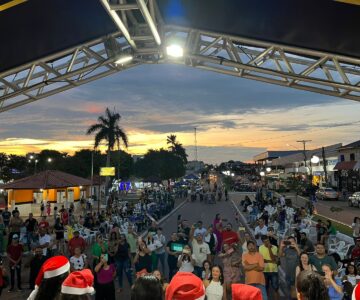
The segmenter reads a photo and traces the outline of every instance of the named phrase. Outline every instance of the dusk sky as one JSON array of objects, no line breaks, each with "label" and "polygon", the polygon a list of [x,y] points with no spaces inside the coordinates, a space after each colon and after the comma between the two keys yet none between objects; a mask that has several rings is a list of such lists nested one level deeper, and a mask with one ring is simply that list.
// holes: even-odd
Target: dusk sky
[{"label": "dusk sky", "polygon": [[301,139],[311,139],[308,148],[320,147],[340,142],[345,144],[359,139],[360,115],[360,105],[354,101],[331,97],[218,74],[178,65],[146,65],[121,72],[117,74],[4,113],[0,114],[0,152],[23,154],[27,152],[37,152],[43,149],[53,149],[71,153],[80,149],[93,147],[93,137],[85,135],[86,130],[107,107],[117,109],[122,116],[121,125],[128,135],[130,147],[128,151],[133,154],[142,154],[151,148],[155,149],[166,146],[166,135],[176,134],[180,142],[186,147],[190,160],[194,158],[194,127],[198,128],[198,158],[206,162],[217,163],[231,159],[235,160],[250,161],[254,155],[267,150],[294,150],[302,146],[295,141]]}]

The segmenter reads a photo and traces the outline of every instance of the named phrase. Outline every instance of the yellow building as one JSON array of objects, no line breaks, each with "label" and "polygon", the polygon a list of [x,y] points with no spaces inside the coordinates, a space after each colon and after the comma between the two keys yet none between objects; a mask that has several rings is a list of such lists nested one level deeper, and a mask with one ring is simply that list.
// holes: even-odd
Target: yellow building
[{"label": "yellow building", "polygon": [[78,201],[82,198],[87,198],[90,194],[91,181],[87,179],[83,178],[59,171],[47,170],[28,177],[13,181],[13,182],[0,186],[0,188],[6,190],[8,194],[8,205],[38,204],[42,201],[46,202],[62,204],[74,202]]}]

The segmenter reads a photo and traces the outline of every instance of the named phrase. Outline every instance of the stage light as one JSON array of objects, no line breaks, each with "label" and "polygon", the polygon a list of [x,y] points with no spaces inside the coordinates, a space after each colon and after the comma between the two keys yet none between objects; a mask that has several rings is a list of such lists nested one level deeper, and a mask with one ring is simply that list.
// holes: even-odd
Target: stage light
[{"label": "stage light", "polygon": [[166,47],[166,51],[167,55],[174,58],[178,58],[183,57],[184,53],[184,51],[183,47],[177,44],[172,44]]}]

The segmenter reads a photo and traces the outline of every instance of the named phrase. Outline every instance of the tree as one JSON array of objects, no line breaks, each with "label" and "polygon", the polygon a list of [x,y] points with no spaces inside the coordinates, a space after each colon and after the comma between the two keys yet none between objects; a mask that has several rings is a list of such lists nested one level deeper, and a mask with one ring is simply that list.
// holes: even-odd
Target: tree
[{"label": "tree", "polygon": [[122,141],[127,149],[128,145],[128,138],[126,134],[119,126],[119,122],[121,118],[120,114],[115,111],[111,111],[106,107],[105,116],[98,116],[98,123],[91,125],[85,134],[89,135],[96,132],[95,139],[94,147],[96,150],[102,141],[106,141],[107,145],[107,155],[106,166],[109,167],[110,165],[110,160],[111,152],[117,144],[117,148],[120,149],[120,141]]},{"label": "tree", "polygon": [[185,175],[185,166],[183,160],[172,152],[168,151],[164,149],[158,150],[150,150],[145,154],[143,159],[141,159],[136,162],[134,167],[135,171],[135,175],[144,179],[145,181],[150,178],[157,178],[160,180],[175,179],[181,177]]},{"label": "tree", "polygon": [[185,148],[183,147],[181,143],[180,143],[175,139],[177,138],[176,135],[172,134],[167,137],[167,144],[171,144],[170,145],[168,148],[171,152],[182,159],[185,165],[187,162],[187,156]]}]

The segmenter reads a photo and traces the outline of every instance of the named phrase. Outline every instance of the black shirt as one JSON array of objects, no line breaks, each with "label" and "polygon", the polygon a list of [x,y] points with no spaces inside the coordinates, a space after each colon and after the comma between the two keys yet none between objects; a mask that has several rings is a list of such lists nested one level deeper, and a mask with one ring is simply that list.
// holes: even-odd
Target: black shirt
[{"label": "black shirt", "polygon": [[59,223],[58,223],[54,225],[54,229],[57,230],[63,230],[60,232],[56,232],[56,240],[60,240],[64,238],[64,228],[63,224]]},{"label": "black shirt", "polygon": [[37,224],[37,220],[35,219],[27,219],[25,222],[25,227],[26,225],[27,232],[34,232],[35,228],[35,227]]},{"label": "black shirt", "polygon": [[127,260],[129,257],[129,253],[130,245],[128,243],[124,243],[124,244],[119,243],[118,248],[117,255],[116,253],[116,258],[122,261]]},{"label": "black shirt", "polygon": [[140,270],[146,269],[148,273],[151,273],[152,271],[152,261],[151,256],[150,254],[146,254],[143,256],[139,255],[139,260],[137,264],[135,266],[137,272],[142,271]]}]

